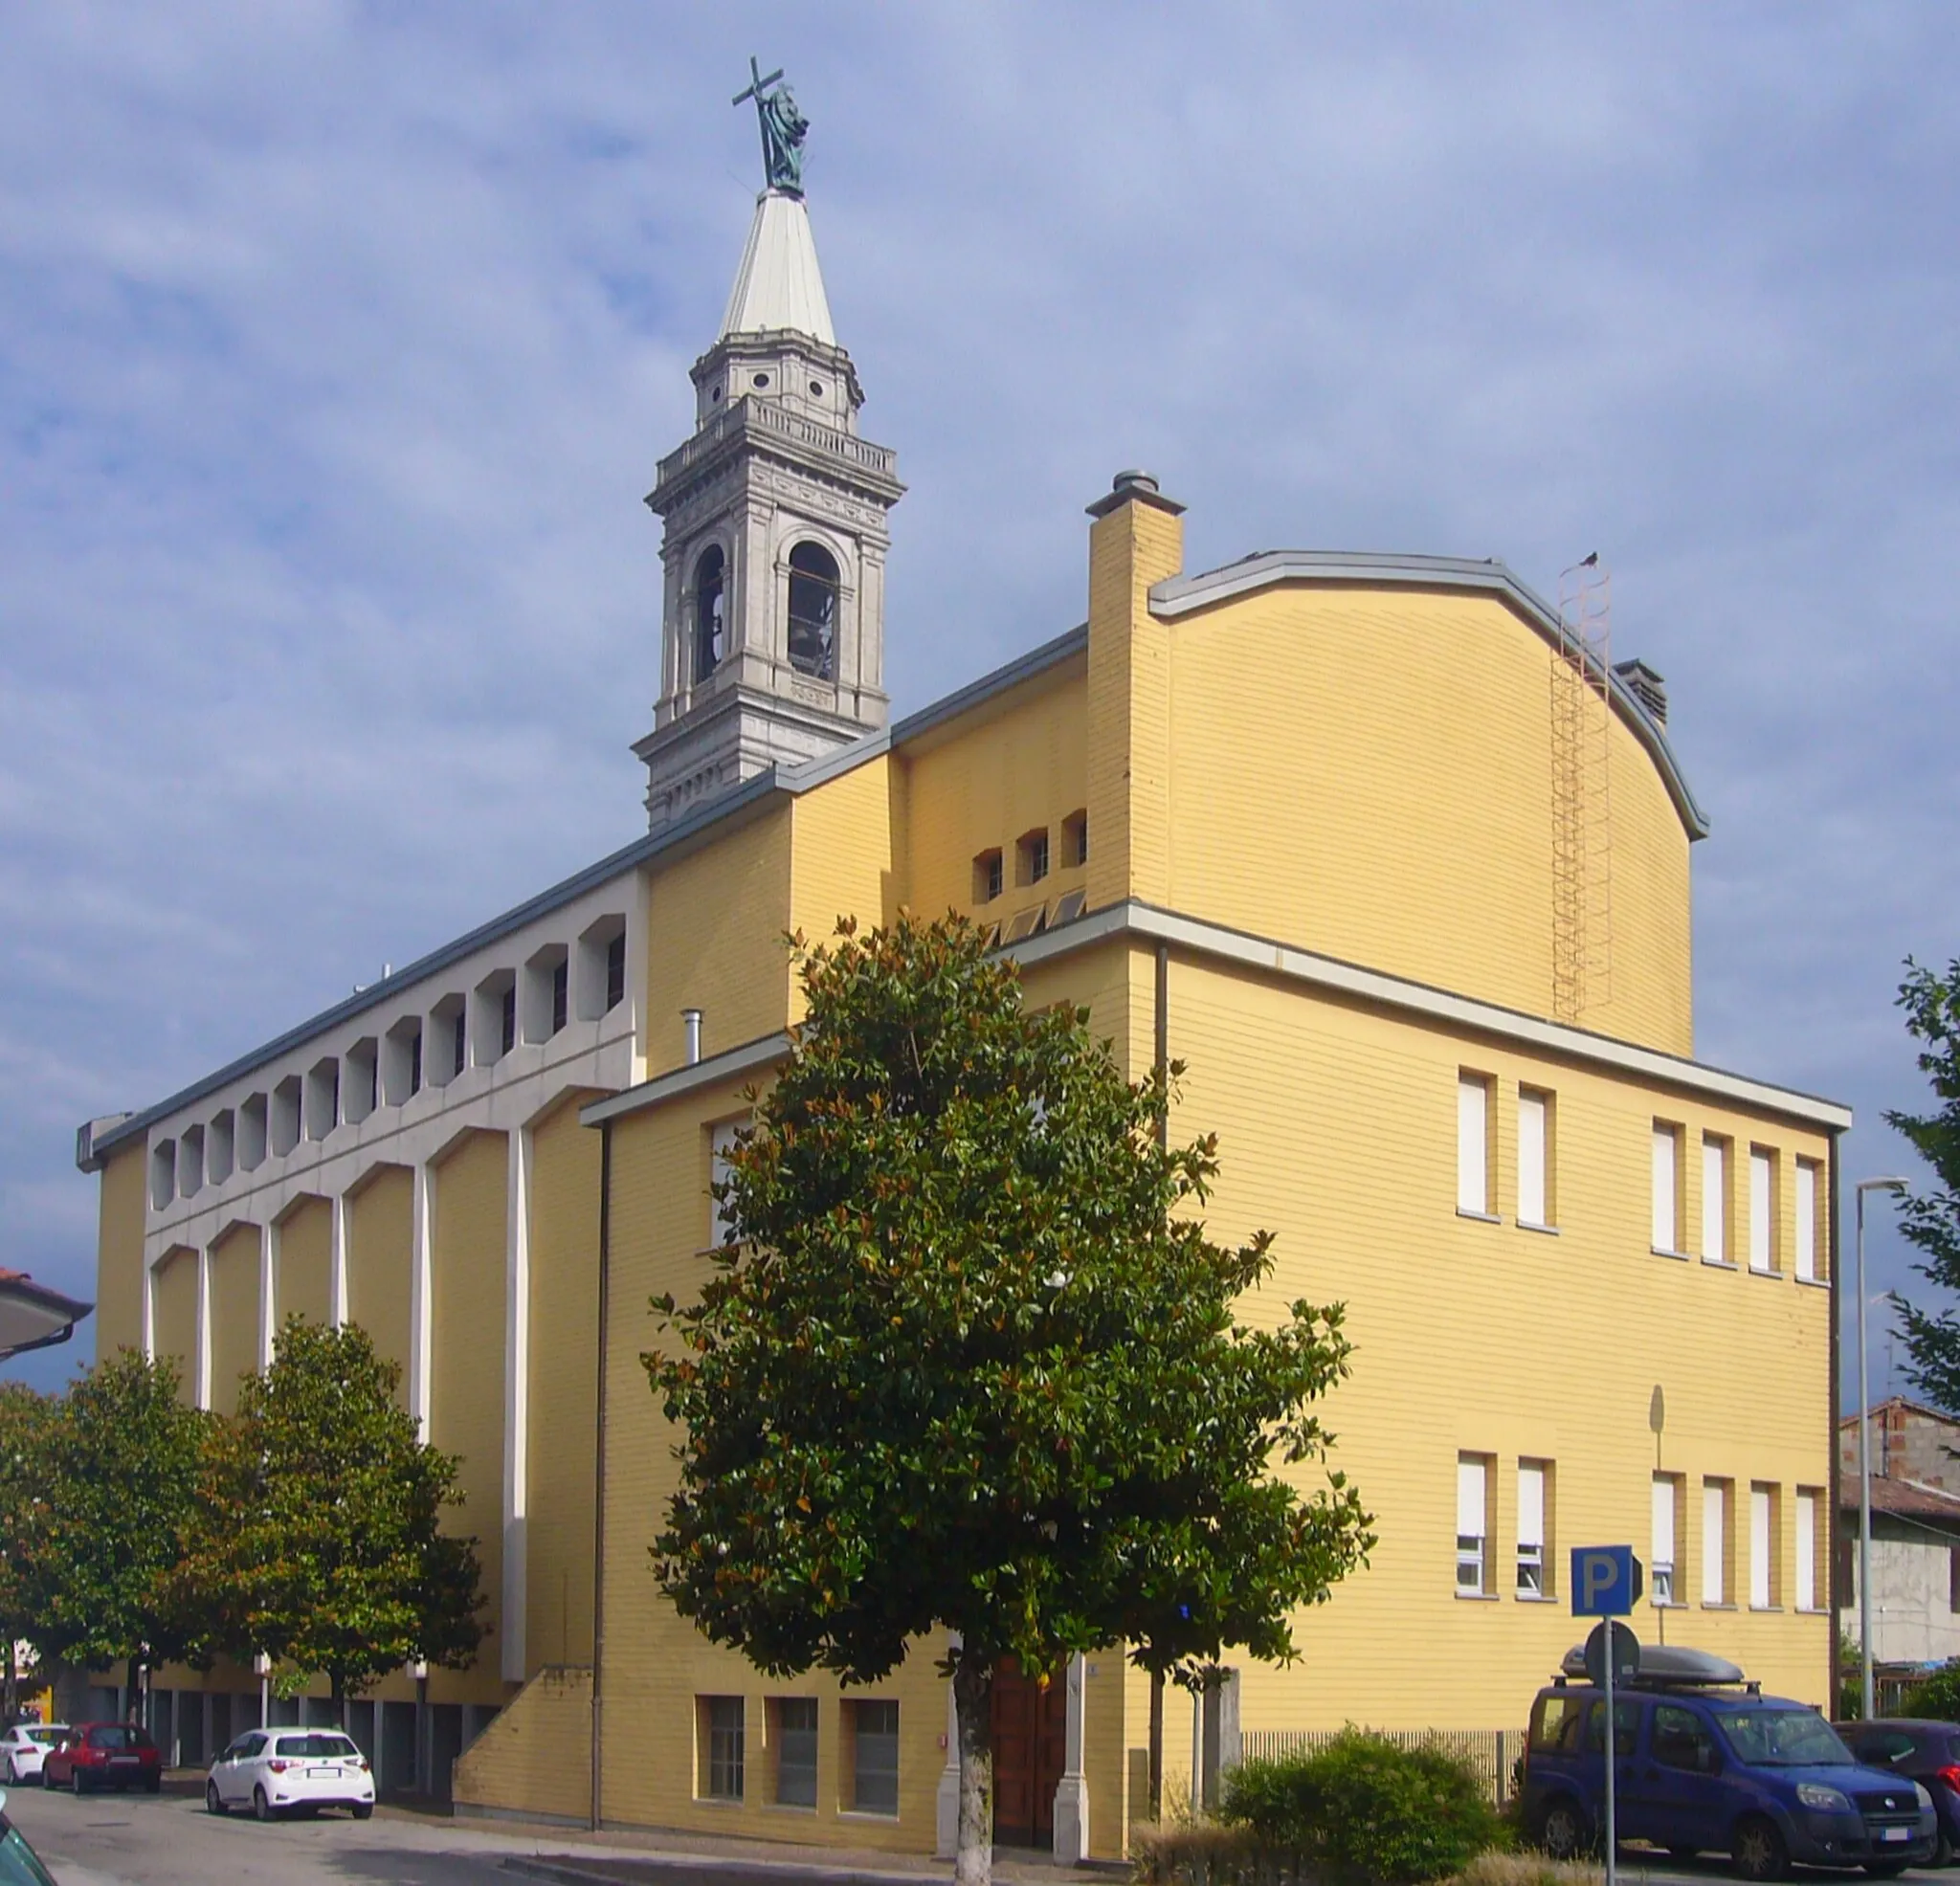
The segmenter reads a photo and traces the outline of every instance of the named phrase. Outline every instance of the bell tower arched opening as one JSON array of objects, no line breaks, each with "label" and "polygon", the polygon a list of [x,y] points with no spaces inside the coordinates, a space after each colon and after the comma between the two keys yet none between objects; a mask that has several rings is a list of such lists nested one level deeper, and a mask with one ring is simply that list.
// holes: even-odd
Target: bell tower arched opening
[{"label": "bell tower arched opening", "polygon": [[805,540],[791,550],[788,602],[788,646],[791,664],[798,673],[827,681],[835,679],[835,667],[840,575],[835,559],[818,544]]}]

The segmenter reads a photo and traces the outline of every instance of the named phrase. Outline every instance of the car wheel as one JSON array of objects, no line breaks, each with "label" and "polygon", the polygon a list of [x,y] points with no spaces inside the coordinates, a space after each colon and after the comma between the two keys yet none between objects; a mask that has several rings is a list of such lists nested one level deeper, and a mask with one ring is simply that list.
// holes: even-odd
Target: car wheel
[{"label": "car wheel", "polygon": [[262,1786],[255,1786],[253,1800],[255,1817],[260,1822],[269,1822],[275,1817],[272,1806]]},{"label": "car wheel", "polygon": [[217,1788],[214,1781],[208,1781],[206,1792],[206,1805],[208,1813],[222,1817],[228,1813],[228,1809]]},{"label": "car wheel", "polygon": [[371,1818],[373,1811],[373,1807],[371,1803],[360,1803],[354,1805],[351,1809],[353,1817],[358,1821],[366,1821]]},{"label": "car wheel", "polygon": [[1934,1852],[1927,1864],[1934,1868],[1944,1868],[1953,1864],[1955,1850],[1951,1840],[1943,1828],[1936,1832]]},{"label": "car wheel", "polygon": [[7,1760],[6,1774],[7,1785],[11,1786],[17,1786],[20,1783],[20,1778],[13,1758],[10,1755]]},{"label": "car wheel", "polygon": [[145,1782],[145,1790],[154,1795],[161,1793],[161,1772],[147,1776]]},{"label": "car wheel", "polygon": [[1782,1879],[1788,1874],[1789,1858],[1786,1843],[1772,1821],[1761,1816],[1750,1816],[1738,1826],[1734,1838],[1733,1860],[1735,1871],[1745,1878],[1754,1881],[1772,1881]]},{"label": "car wheel", "polygon": [[71,1770],[71,1790],[78,1798],[88,1790],[84,1771],[78,1765]]},{"label": "car wheel", "polygon": [[1583,1814],[1575,1803],[1567,1797],[1558,1797],[1549,1802],[1543,1811],[1539,1821],[1538,1843],[1545,1853],[1555,1860],[1567,1861],[1578,1858],[1590,1844],[1590,1831]]}]

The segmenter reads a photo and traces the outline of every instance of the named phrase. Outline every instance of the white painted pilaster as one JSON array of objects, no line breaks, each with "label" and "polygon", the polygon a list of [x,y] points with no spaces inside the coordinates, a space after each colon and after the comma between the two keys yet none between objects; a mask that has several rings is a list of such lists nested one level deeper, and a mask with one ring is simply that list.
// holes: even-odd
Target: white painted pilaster
[{"label": "white painted pilaster", "polygon": [[145,1262],[143,1268],[141,1314],[141,1335],[142,1350],[145,1360],[153,1364],[155,1360],[155,1270],[153,1262]]},{"label": "white painted pilaster", "polygon": [[347,1321],[347,1226],[349,1203],[345,1194],[337,1193],[329,1199],[330,1231],[329,1275],[329,1320],[332,1327],[338,1329]]},{"label": "white painted pilaster", "polygon": [[196,1255],[196,1331],[194,1347],[193,1379],[194,1406],[208,1411],[212,1405],[212,1254],[208,1247],[199,1250]]},{"label": "white painted pilaster", "polygon": [[529,1197],[533,1146],[532,1128],[524,1125],[507,1135],[508,1171],[506,1193],[506,1295],[501,1658],[501,1674],[506,1681],[523,1682],[525,1673],[526,1558],[529,1305]]},{"label": "white painted pilaster", "polygon": [[1089,1835],[1089,1805],[1083,1767],[1085,1686],[1086,1667],[1083,1655],[1077,1653],[1068,1663],[1065,1679],[1064,1770],[1056,1789],[1053,1818],[1055,1859],[1073,1867],[1087,1858]]},{"label": "white painted pilaster", "polygon": [[626,933],[626,989],[624,1006],[627,1010],[629,1054],[629,1084],[636,1084],[648,1078],[649,1060],[646,1006],[647,955],[650,920],[650,873],[642,867],[633,873]]},{"label": "white painted pilaster", "polygon": [[[959,1800],[959,1742],[957,1711],[952,1683],[949,1678],[947,1683],[947,1725],[945,1739],[947,1757],[937,1785],[935,1857],[952,1857],[957,1851]],[[951,1631],[948,1635],[948,1651],[958,1650],[962,1641],[960,1633]]]},{"label": "white painted pilaster", "polygon": [[416,1424],[419,1438],[429,1440],[431,1417],[433,1175],[426,1163],[418,1162],[412,1169],[411,1326],[409,1366],[409,1410]]},{"label": "white painted pilaster", "polygon": [[260,1226],[259,1280],[259,1302],[256,1366],[262,1373],[271,1364],[277,1324],[276,1316],[278,1278],[278,1227],[268,1220]]}]

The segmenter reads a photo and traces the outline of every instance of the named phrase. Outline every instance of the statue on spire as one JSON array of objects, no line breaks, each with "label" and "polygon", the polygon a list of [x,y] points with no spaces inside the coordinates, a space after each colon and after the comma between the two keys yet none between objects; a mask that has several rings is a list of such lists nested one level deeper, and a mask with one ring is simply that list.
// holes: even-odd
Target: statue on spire
[{"label": "statue on spire", "polygon": [[757,108],[764,152],[767,189],[801,197],[803,193],[801,176],[802,147],[810,123],[797,107],[780,69],[766,77],[760,74],[758,60],[751,55],[751,85],[730,100],[736,107],[753,98]]}]

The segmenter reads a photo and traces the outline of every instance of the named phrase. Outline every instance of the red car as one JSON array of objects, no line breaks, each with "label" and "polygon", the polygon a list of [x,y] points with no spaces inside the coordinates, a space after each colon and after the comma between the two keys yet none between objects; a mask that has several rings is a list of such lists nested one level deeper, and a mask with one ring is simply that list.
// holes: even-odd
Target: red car
[{"label": "red car", "polygon": [[152,1794],[161,1792],[162,1755],[147,1732],[139,1726],[117,1721],[74,1724],[59,1746],[49,1752],[42,1766],[45,1788],[67,1787],[78,1795],[109,1786],[122,1790],[140,1786]]}]

